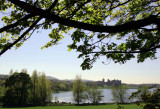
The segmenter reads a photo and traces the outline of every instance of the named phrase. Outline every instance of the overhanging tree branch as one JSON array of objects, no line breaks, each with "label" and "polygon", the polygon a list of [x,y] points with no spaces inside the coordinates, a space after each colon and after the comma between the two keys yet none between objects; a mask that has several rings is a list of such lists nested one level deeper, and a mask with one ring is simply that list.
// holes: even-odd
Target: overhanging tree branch
[{"label": "overhanging tree branch", "polygon": [[118,7],[126,4],[132,1],[133,0],[129,0],[123,3],[119,3],[119,4],[115,6],[110,8],[110,10],[112,10]]},{"label": "overhanging tree branch", "polygon": [[[9,49],[19,42],[20,41],[25,37],[28,32],[29,34],[29,31],[31,31],[42,18],[43,17],[39,17],[26,31],[16,40],[8,46],[3,49],[0,53],[0,56],[4,53]],[[47,9],[47,11],[51,11],[52,7],[53,9],[54,7],[58,1],[59,0],[55,0],[52,5],[51,5],[49,9]],[[28,17],[25,18],[25,19],[29,17],[29,15],[33,15],[31,14],[29,14]],[[18,21],[17,24],[14,25],[18,25]],[[21,18],[21,20],[22,20],[22,19]]]},{"label": "overhanging tree branch", "polygon": [[159,18],[155,15],[151,15],[148,17],[140,20],[134,21],[133,21],[119,25],[111,26],[106,26],[94,25],[86,23],[84,23],[77,21],[72,20],[65,18],[60,17],[57,15],[51,13],[42,9],[38,8],[37,8],[26,3],[22,1],[16,0],[7,0],[9,1],[25,10],[27,12],[32,14],[42,16],[40,17],[46,18],[57,23],[58,23],[68,26],[77,28],[91,31],[98,32],[115,33],[131,30],[135,30],[140,28],[141,27],[147,26],[151,24],[155,24],[159,25],[159,22],[160,18]]},{"label": "overhanging tree branch", "polygon": [[[5,31],[15,27],[19,25],[20,23],[21,22],[26,20],[34,16],[33,14],[29,14],[27,15],[16,22],[10,25],[8,25],[2,28],[0,28],[0,33],[4,32]],[[51,11],[51,9],[55,6],[58,1],[59,0],[55,0],[55,1],[50,7],[47,11]]]},{"label": "overhanging tree branch", "polygon": [[[11,6],[16,5],[16,12],[21,12],[19,17],[19,13],[15,13],[15,10],[12,10],[13,14],[10,15],[10,17],[13,21],[11,25],[6,24],[7,26],[0,29],[0,33],[4,31],[6,32],[6,36],[2,36],[1,42],[0,47],[1,45],[0,55],[6,51],[19,42],[24,42],[26,38],[29,38],[30,36],[25,37],[27,33],[30,33],[35,30],[41,27],[45,29],[49,29],[52,25],[52,24],[56,23],[59,25],[54,26],[52,31],[49,35],[51,39],[44,47],[48,47],[54,44],[62,38],[63,33],[67,33],[71,29],[74,31],[71,37],[73,41],[71,45],[67,46],[71,49],[74,49],[81,53],[77,58],[84,58],[84,62],[82,64],[82,69],[90,69],[95,61],[102,55],[106,56],[107,59],[111,59],[115,62],[125,63],[128,60],[135,58],[134,54],[138,54],[137,56],[138,62],[143,62],[147,58],[156,59],[157,56],[155,55],[160,48],[159,40],[160,20],[160,14],[157,13],[158,7],[149,7],[153,4],[151,0],[142,0],[138,2],[134,0],[127,0],[123,1],[119,0],[118,1],[110,0],[90,1],[92,0],[49,0],[49,2],[40,2],[36,0],[32,3],[25,0],[6,0],[5,3],[9,1],[10,3],[6,4],[6,6]],[[22,19],[26,13],[29,15],[33,15],[33,17],[21,21],[18,25],[17,20]],[[42,24],[36,24],[35,17],[40,19],[45,18],[44,22],[39,22]],[[30,21],[36,25],[26,25],[25,21]],[[15,37],[15,34],[20,34],[17,40],[11,40]],[[114,39],[111,43],[104,39]],[[8,23],[7,22],[4,16],[4,23]],[[88,30],[90,33],[87,33],[83,30]],[[107,38],[106,33],[110,35]],[[1,8],[6,8],[5,5]],[[10,37],[12,33],[14,36]],[[82,23],[86,21],[88,23]],[[86,5],[84,4],[89,3]],[[18,28],[15,27],[18,26]]]},{"label": "overhanging tree branch", "polygon": [[86,4],[90,2],[92,0],[87,0],[87,1],[83,3],[76,9],[74,11],[69,18],[72,18],[76,13],[77,12]]},{"label": "overhanging tree branch", "polygon": [[10,25],[8,25],[2,28],[0,28],[0,33],[4,32],[5,31],[15,27],[19,25],[21,21],[24,21],[34,16],[35,15],[29,14],[27,15],[16,22]]},{"label": "overhanging tree branch", "polygon": [[15,41],[8,46],[3,49],[0,53],[0,56],[4,53],[9,49],[19,42],[19,41],[23,39],[28,32],[33,29],[36,24],[43,18],[39,17],[26,31]]},{"label": "overhanging tree branch", "polygon": [[49,9],[45,10],[48,11],[50,12],[53,8],[54,8],[58,1],[59,0],[55,0],[51,6],[50,5]]},{"label": "overhanging tree branch", "polygon": [[97,51],[93,52],[89,52],[92,53],[96,53],[103,54],[107,54],[120,53],[131,54],[140,53],[144,53],[152,51],[158,48],[160,48],[160,45],[157,45],[157,46],[150,48],[136,51],[109,51],[101,52],[99,51],[95,52]]}]

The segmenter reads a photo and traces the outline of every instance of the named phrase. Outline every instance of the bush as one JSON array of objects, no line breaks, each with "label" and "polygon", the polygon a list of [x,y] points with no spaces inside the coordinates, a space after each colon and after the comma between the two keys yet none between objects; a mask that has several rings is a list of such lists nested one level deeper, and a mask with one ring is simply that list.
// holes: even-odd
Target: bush
[{"label": "bush", "polygon": [[[131,98],[135,98],[139,97],[140,94],[141,96],[141,98],[144,104],[142,105],[144,106],[143,109],[160,109],[160,103],[159,105],[160,101],[160,89],[158,88],[152,92],[145,93],[141,92],[144,91],[139,89],[136,93],[135,91],[130,97]],[[139,104],[141,107],[141,101],[138,101],[136,102],[138,106]],[[142,93],[144,94],[141,94]]]}]

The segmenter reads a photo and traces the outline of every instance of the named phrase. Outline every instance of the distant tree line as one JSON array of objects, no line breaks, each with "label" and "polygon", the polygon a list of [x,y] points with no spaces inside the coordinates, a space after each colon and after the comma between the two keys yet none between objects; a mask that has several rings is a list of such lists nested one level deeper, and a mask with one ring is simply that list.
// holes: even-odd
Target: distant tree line
[{"label": "distant tree line", "polygon": [[[143,87],[143,84],[139,85],[135,84],[125,84],[120,82],[122,81],[118,80],[109,80],[109,78],[107,82],[104,82],[104,80],[100,81],[84,81],[83,83],[88,87],[94,87],[95,85],[99,88],[102,89],[100,88],[107,89],[112,89],[112,87],[115,87],[123,85],[124,86],[128,89],[131,88],[129,89],[137,88],[142,85]],[[52,78],[48,78],[50,81],[51,86],[51,90],[54,92],[69,91],[71,91],[73,87],[73,80],[61,80]],[[0,81],[3,81],[0,83],[0,87],[5,87],[4,86],[4,84],[2,85],[8,77],[8,75],[0,75]],[[9,75],[13,74],[13,70],[11,70],[9,74]],[[4,88],[0,88],[2,89]],[[1,93],[1,90],[0,92]],[[1,97],[1,94],[0,95]]]},{"label": "distant tree line", "polygon": [[73,82],[72,81],[64,80],[52,80],[51,78],[51,87],[54,92],[67,91],[71,91],[72,90]]},{"label": "distant tree line", "polygon": [[[52,89],[54,92],[67,91],[71,91],[73,89],[73,85],[74,81],[64,80],[51,80],[52,84]],[[110,80],[109,82],[99,81],[84,81],[83,84],[88,87],[94,87],[95,85],[99,88],[110,88],[110,89],[115,86],[119,86],[122,85],[120,80]],[[130,88],[129,85],[128,88]]]}]

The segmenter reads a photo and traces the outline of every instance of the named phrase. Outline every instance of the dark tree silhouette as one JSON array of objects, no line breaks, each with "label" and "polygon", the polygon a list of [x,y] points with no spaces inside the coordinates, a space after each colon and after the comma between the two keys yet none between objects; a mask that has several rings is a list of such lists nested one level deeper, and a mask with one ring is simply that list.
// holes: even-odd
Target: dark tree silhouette
[{"label": "dark tree silhouette", "polygon": [[4,97],[4,105],[11,106],[22,106],[27,104],[28,96],[29,96],[29,92],[28,92],[31,87],[31,79],[28,74],[22,72],[20,73],[15,72],[15,73],[12,74],[14,75],[10,75],[10,76],[6,81],[5,86],[7,90]]}]

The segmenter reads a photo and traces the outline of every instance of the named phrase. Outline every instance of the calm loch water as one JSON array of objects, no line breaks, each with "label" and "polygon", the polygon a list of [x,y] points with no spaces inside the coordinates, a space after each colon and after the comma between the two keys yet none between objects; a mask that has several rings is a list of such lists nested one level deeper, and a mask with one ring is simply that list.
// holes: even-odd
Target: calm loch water
[{"label": "calm loch water", "polygon": [[[70,92],[63,92],[57,93],[53,93],[53,100],[51,101],[55,102],[55,98],[57,98],[57,101],[62,102],[68,102],[66,103],[71,102],[73,103],[74,102],[73,99],[72,91],[68,91]],[[102,97],[102,99],[101,103],[111,103],[116,102],[112,100],[112,90],[110,89],[100,89],[98,90],[102,90],[102,95],[105,97]],[[128,97],[130,95],[131,95],[132,92],[136,92],[138,90],[136,89],[128,89],[127,92]],[[85,101],[87,103],[90,101]],[[135,101],[134,99],[133,101]]]}]

